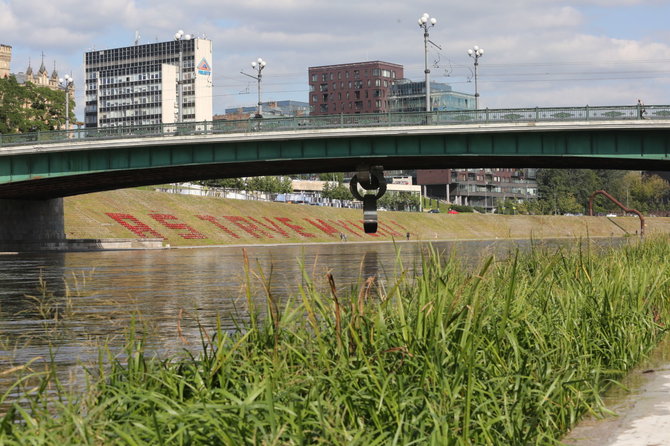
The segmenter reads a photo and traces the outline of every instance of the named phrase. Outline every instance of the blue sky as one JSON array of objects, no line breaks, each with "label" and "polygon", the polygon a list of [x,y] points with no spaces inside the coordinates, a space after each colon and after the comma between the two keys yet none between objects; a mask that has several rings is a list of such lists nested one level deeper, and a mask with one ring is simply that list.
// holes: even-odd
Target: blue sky
[{"label": "blue sky", "polygon": [[431,32],[431,40],[443,48],[430,50],[432,80],[449,83],[456,91],[474,92],[472,61],[465,51],[476,43],[486,50],[480,62],[479,90],[483,107],[562,106],[633,104],[639,98],[648,103],[670,104],[670,31],[665,22],[670,15],[670,3],[666,0],[480,0],[476,2],[449,2],[433,0],[387,0],[383,2],[367,0],[245,0],[160,0],[63,0],[59,2],[0,0],[1,43],[13,46],[12,72],[25,71],[29,58],[37,69],[44,51],[46,67],[51,71],[54,61],[60,73],[71,72],[77,84],[77,115],[83,118],[83,54],[88,50],[132,45],[137,30],[141,36],[140,43],[169,40],[178,29],[213,40],[214,113],[221,113],[227,108],[255,104],[255,82],[239,72],[251,72],[250,62],[261,56],[268,64],[264,72],[263,100],[308,100],[307,68],[311,66],[372,60],[383,60],[404,65],[406,77],[418,80],[423,78],[423,35],[415,20],[425,11],[439,20]]}]

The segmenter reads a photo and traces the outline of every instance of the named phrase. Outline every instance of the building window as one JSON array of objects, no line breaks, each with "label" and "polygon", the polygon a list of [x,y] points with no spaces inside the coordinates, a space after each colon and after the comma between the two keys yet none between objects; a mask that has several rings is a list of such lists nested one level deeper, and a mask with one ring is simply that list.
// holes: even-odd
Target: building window
[{"label": "building window", "polygon": [[313,81],[311,82],[316,82],[318,79],[318,75],[316,74],[312,74],[311,80]]}]

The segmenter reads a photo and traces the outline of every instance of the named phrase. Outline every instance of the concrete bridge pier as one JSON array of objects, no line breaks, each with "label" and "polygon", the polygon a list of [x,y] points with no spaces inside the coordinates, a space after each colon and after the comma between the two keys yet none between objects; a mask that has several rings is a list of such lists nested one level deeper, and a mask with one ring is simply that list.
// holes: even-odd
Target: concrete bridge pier
[{"label": "concrete bridge pier", "polygon": [[65,240],[63,197],[45,200],[18,200],[0,199],[0,251],[30,251],[51,249],[55,246],[62,244]]}]

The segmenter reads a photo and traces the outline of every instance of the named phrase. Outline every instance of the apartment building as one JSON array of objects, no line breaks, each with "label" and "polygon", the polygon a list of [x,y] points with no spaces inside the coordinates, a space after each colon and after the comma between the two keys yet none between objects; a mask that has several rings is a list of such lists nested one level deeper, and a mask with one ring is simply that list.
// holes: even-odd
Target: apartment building
[{"label": "apartment building", "polygon": [[364,62],[312,67],[308,67],[310,115],[377,113],[388,111],[388,99],[391,87],[395,80],[403,78],[404,70],[402,65],[379,61]]}]

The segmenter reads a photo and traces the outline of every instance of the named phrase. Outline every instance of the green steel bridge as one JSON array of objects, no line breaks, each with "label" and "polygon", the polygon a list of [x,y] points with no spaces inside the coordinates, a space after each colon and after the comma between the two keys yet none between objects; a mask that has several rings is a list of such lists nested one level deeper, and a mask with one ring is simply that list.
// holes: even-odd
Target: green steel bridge
[{"label": "green steel bridge", "polygon": [[618,106],[606,107],[495,109],[423,113],[369,114],[257,119],[72,130],[23,134],[0,135],[0,199],[39,200],[127,187],[202,179],[282,174],[357,171],[373,166],[382,166],[384,170],[484,167],[532,167],[670,170],[670,106]]}]

